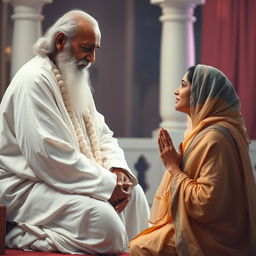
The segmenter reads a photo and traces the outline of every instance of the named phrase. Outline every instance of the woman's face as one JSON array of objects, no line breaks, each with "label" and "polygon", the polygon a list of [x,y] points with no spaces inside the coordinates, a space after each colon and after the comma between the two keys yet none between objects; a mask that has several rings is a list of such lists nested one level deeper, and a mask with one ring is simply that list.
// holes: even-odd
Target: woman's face
[{"label": "woman's face", "polygon": [[185,73],[182,80],[181,86],[176,89],[174,93],[176,97],[175,108],[176,110],[187,114],[190,115],[190,99],[191,85],[189,81],[187,79],[187,74],[189,73]]}]

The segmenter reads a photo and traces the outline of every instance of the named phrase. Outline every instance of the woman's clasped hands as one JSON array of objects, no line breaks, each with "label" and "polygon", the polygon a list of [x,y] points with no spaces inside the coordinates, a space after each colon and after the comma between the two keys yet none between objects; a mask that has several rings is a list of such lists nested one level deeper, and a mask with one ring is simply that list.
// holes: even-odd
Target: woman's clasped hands
[{"label": "woman's clasped hands", "polygon": [[170,137],[168,131],[162,128],[161,128],[159,132],[158,139],[158,145],[161,159],[162,159],[163,164],[168,171],[174,176],[176,173],[180,171],[180,165],[182,157],[181,154],[177,153],[177,152]]}]

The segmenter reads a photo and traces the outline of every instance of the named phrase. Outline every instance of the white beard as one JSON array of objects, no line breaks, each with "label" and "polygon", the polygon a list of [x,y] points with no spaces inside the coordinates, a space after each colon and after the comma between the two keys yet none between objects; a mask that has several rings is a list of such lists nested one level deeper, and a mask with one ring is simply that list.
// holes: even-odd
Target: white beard
[{"label": "white beard", "polygon": [[71,105],[75,111],[77,111],[82,114],[90,107],[92,98],[91,97],[91,91],[90,93],[91,88],[90,84],[88,68],[90,66],[90,62],[87,67],[83,69],[78,69],[76,60],[71,56],[70,49],[70,44],[67,44],[65,48],[62,52],[58,53],[56,59],[57,65],[63,78],[66,89],[69,96],[69,100]]}]

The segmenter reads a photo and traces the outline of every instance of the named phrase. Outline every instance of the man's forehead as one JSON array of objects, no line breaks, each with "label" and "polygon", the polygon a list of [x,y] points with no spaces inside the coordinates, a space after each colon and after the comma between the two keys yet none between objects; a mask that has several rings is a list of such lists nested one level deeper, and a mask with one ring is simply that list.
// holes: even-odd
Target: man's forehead
[{"label": "man's forehead", "polygon": [[100,31],[97,25],[89,22],[79,22],[78,25],[77,36],[79,36],[83,38],[93,38],[97,41],[100,41],[101,35]]},{"label": "man's forehead", "polygon": [[77,39],[80,40],[80,43],[87,46],[87,47],[91,46],[95,46],[96,48],[100,47],[100,38],[101,40],[100,34],[93,32],[86,31],[83,33],[77,34]]}]

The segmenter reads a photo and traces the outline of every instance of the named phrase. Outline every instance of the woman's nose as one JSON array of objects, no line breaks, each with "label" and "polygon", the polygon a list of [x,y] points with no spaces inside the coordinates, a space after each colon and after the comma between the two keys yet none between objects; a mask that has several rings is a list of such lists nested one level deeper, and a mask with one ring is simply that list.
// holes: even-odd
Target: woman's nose
[{"label": "woman's nose", "polygon": [[176,88],[174,92],[175,95],[178,95],[178,92],[179,88]]}]

